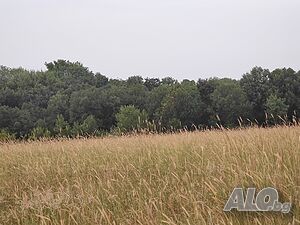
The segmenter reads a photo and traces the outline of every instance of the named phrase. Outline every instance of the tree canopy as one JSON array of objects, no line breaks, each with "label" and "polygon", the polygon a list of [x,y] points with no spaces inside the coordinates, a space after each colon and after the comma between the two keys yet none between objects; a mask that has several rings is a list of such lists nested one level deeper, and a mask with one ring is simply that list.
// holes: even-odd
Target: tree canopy
[{"label": "tree canopy", "polygon": [[19,68],[0,67],[0,137],[32,138],[86,135],[91,135],[107,133],[119,128],[124,131],[130,131],[137,128],[146,128],[151,124],[159,130],[178,129],[182,128],[189,129],[196,127],[213,127],[220,124],[227,127],[239,126],[240,120],[247,121],[255,121],[260,125],[266,125],[266,118],[274,117],[273,123],[283,121],[279,117],[284,118],[287,122],[299,117],[300,105],[300,73],[290,68],[275,69],[274,71],[257,67],[244,74],[240,80],[225,78],[221,79],[217,78],[201,79],[197,81],[188,80],[178,81],[169,76],[162,79],[137,76],[130,76],[127,80],[111,79],[100,73],[94,73],[80,63],[63,60],[46,63],[46,71],[31,71]]}]

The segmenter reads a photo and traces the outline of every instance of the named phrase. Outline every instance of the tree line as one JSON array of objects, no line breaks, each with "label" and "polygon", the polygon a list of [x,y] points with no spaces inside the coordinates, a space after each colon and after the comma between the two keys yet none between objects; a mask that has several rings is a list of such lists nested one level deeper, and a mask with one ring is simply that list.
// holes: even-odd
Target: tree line
[{"label": "tree line", "polygon": [[154,78],[148,78],[144,79],[140,76],[131,76],[127,80],[111,79],[99,73],[94,73],[80,63],[63,60],[46,63],[47,71],[31,71],[19,68],[0,67],[0,138],[26,138],[37,139],[45,137],[71,137],[93,135],[100,135],[112,132],[129,132],[135,130],[144,130],[160,132],[185,128],[189,130],[214,127],[218,126],[231,127],[255,123],[262,126],[297,121],[300,108],[300,73],[290,68],[276,69],[272,71],[255,66],[250,72],[244,74],[240,80],[225,78],[218,78],[200,79],[196,81],[184,79],[180,82],[168,76],[162,79]]}]

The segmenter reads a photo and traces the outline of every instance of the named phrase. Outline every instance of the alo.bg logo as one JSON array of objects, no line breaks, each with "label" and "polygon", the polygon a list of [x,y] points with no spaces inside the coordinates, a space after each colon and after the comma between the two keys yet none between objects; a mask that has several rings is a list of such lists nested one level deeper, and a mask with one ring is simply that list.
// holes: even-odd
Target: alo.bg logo
[{"label": "alo.bg logo", "polygon": [[224,211],[230,211],[233,209],[237,209],[237,211],[245,211],[243,212],[250,211],[275,211],[285,213],[289,213],[291,209],[291,203],[283,203],[279,202],[279,198],[278,191],[273,188],[269,187],[263,189],[257,193],[255,198],[256,188],[248,188],[246,194],[245,199],[244,197],[243,188],[235,188],[233,191],[224,208]]}]

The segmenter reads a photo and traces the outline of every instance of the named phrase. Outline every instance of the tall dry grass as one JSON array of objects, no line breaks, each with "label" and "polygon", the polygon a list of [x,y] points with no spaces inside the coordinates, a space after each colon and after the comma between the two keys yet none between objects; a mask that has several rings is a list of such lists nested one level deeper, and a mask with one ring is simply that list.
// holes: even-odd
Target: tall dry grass
[{"label": "tall dry grass", "polygon": [[[110,137],[99,139],[54,141],[4,144],[0,146],[0,224],[105,224],[239,224],[300,224],[300,126],[262,129],[254,128],[226,131],[214,131],[159,135],[144,135],[125,137]],[[263,188],[271,185],[281,191],[281,201],[293,203],[293,210],[290,214],[272,213],[243,213],[239,212],[223,213],[223,207],[234,187],[250,187]]]}]

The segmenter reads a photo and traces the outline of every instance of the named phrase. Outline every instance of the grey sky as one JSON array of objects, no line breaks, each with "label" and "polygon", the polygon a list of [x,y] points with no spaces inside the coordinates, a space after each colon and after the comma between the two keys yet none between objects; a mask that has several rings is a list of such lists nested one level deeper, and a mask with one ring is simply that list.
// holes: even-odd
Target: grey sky
[{"label": "grey sky", "polygon": [[137,75],[155,77],[171,76],[180,79],[195,79],[213,76],[240,78],[242,74],[248,71],[256,65],[272,69],[279,67],[291,67],[296,70],[300,70],[300,0],[147,0],[0,0],[0,64],[12,67],[22,66],[29,69],[45,69],[44,62],[48,62],[61,58],[81,62],[95,72],[100,72],[110,77],[126,78],[131,75]]}]

